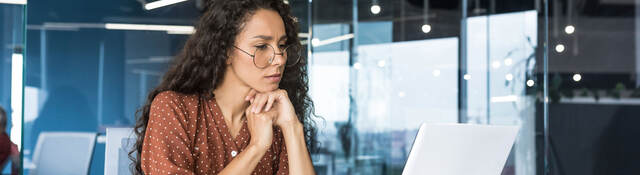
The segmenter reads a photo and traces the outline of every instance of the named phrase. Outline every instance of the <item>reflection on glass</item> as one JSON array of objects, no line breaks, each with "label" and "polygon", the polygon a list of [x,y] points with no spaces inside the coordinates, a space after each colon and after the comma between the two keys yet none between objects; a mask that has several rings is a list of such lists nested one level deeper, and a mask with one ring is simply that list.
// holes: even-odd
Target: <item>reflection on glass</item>
[{"label": "reflection on glass", "polygon": [[[563,138],[572,138],[559,132],[582,118],[562,119],[566,112],[600,109],[589,116],[631,116],[635,114],[638,83],[638,60],[633,55],[640,42],[627,42],[622,38],[632,36],[636,15],[619,12],[630,19],[621,27],[622,35],[596,26],[614,26],[612,21],[623,20],[617,17],[584,20],[570,10],[554,22],[553,40],[549,46],[553,71],[549,85],[542,79],[544,30],[542,10],[543,2],[449,1],[380,0],[370,1],[321,1],[289,0],[295,14],[301,21],[300,37],[309,51],[310,92],[316,106],[316,113],[326,120],[320,121],[318,137],[321,144],[319,151],[312,155],[318,174],[401,174],[419,125],[423,122],[488,124],[493,125],[520,125],[522,129],[502,174],[530,175],[543,173],[542,152],[542,133],[543,99],[551,101],[550,117],[559,116],[551,121],[551,127],[558,129],[555,141],[558,159],[551,169],[565,170],[560,165],[574,161],[578,154],[571,150],[586,142],[606,148],[612,147],[597,141],[568,143]],[[27,32],[16,33],[24,23],[24,6],[0,4],[6,19],[14,19],[10,26],[2,29],[1,43],[11,46],[0,51],[3,57],[11,60],[0,62],[0,105],[7,108],[18,108],[12,104],[24,104],[24,112],[12,110],[15,114],[24,116],[23,148],[25,173],[37,168],[33,162],[36,143],[40,133],[56,131],[92,132],[98,134],[89,174],[100,174],[104,171],[105,127],[132,127],[136,110],[145,99],[149,89],[155,86],[186,39],[193,31],[192,22],[200,14],[199,0],[189,1],[159,1],[154,5],[137,1],[117,2],[40,2],[30,5]],[[628,118],[614,117],[602,134],[610,137],[600,139],[612,143],[628,143],[611,137],[628,134],[615,128],[628,127]],[[592,44],[610,40],[604,37],[593,39],[587,31],[604,31],[619,38],[603,46]],[[567,168],[567,174],[582,174],[578,167],[599,162],[592,159]],[[19,139],[20,123],[12,114],[11,138]],[[592,157],[617,154],[601,150]],[[24,46],[24,39],[19,35],[28,35],[30,46]],[[20,73],[19,68],[24,68],[23,79],[11,77]],[[544,86],[549,86],[550,96],[546,97],[542,92]],[[14,64],[22,55],[24,66]],[[15,89],[10,84],[25,84]],[[637,3],[630,3],[638,10]],[[565,10],[555,9],[559,14]]]},{"label": "reflection on glass", "polygon": [[566,1],[554,0],[549,2],[549,30],[548,101],[548,122],[546,162],[548,166],[545,170],[551,174],[640,174],[640,166],[634,166],[640,163],[640,141],[635,139],[640,132],[640,116],[640,58],[640,1],[627,1],[623,3],[615,3],[611,1],[601,1],[597,2],[573,0]]},{"label": "reflection on glass", "polygon": [[0,148],[3,153],[0,157],[1,164],[0,169],[0,173],[4,174],[19,173],[19,168],[21,160],[22,138],[22,132],[23,126],[22,124],[23,116],[26,112],[23,107],[23,95],[25,90],[23,87],[24,82],[25,44],[25,36],[26,22],[25,24],[26,1],[8,1],[4,2],[0,1],[0,17],[2,25],[0,29],[0,106],[2,113],[0,113]]},{"label": "reflection on glass", "polygon": [[[198,0],[190,1],[158,1],[153,3],[142,1],[41,1],[30,3],[28,13],[29,19],[26,34],[29,40],[25,55],[24,76],[24,103],[25,107],[24,120],[24,173],[28,174],[38,168],[34,163],[37,140],[41,133],[56,131],[75,132],[89,132],[97,134],[95,147],[92,153],[88,174],[104,174],[106,145],[105,133],[107,128],[128,128],[134,125],[136,111],[144,101],[149,90],[157,85],[162,75],[173,58],[182,48],[188,36],[194,32],[194,23],[204,10],[204,1]],[[300,19],[300,37],[308,39],[308,1],[289,1],[294,15]],[[3,107],[8,97],[0,96]],[[4,73],[4,69],[0,69],[3,75],[10,75]],[[2,77],[2,81],[9,80]]]},{"label": "reflection on glass", "polygon": [[[330,174],[401,174],[419,125],[423,122],[438,123],[465,123],[499,125],[520,125],[523,129],[502,174],[536,175],[536,114],[543,110],[535,104],[540,97],[537,90],[542,80],[537,78],[539,34],[539,12],[531,3],[515,6],[495,6],[488,13],[489,3],[469,2],[464,6],[470,15],[461,17],[460,1],[379,1],[353,1],[350,7],[340,6],[327,2],[313,2],[312,30],[312,54],[310,68],[312,97],[316,103],[316,112],[327,120],[320,136],[324,152],[317,155],[331,155],[334,166]],[[332,43],[322,42],[328,39],[353,35]]]}]

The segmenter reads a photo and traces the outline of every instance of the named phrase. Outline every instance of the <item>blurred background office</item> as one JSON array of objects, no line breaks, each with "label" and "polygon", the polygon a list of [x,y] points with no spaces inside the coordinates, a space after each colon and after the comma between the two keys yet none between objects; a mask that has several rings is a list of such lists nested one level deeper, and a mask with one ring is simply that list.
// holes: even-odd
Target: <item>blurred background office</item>
[{"label": "blurred background office", "polygon": [[[318,174],[400,174],[419,126],[421,122],[518,125],[522,128],[502,173],[506,175],[640,174],[640,44],[640,0],[296,0],[284,0],[301,22],[299,35],[308,53],[311,94],[320,119],[317,137],[321,147],[311,155]],[[52,1],[0,0],[0,105],[6,109],[8,122],[5,131],[20,150],[23,174],[128,174],[130,130],[135,121],[135,113],[189,36],[206,0],[58,0]],[[11,173],[11,163],[2,162],[4,174]]]}]

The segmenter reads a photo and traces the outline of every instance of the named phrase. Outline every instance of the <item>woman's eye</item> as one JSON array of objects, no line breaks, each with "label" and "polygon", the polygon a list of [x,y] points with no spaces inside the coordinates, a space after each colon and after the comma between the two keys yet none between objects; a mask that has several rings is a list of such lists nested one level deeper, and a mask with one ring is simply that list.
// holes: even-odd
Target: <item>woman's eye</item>
[{"label": "woman's eye", "polygon": [[280,43],[279,48],[282,49],[286,48],[287,45],[283,44],[281,44]]},{"label": "woman's eye", "polygon": [[257,47],[255,48],[262,49],[266,49],[267,47],[267,45],[258,45],[254,47]]}]

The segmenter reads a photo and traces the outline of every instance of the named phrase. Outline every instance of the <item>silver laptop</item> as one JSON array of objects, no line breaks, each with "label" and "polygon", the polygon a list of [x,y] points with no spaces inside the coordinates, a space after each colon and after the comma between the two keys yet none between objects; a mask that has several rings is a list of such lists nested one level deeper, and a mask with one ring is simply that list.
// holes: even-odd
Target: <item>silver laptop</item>
[{"label": "silver laptop", "polygon": [[425,123],[421,125],[411,150],[403,171],[402,175],[413,175],[417,174],[424,175],[499,175],[501,173],[519,130],[519,126],[474,125],[466,124],[427,124]]}]

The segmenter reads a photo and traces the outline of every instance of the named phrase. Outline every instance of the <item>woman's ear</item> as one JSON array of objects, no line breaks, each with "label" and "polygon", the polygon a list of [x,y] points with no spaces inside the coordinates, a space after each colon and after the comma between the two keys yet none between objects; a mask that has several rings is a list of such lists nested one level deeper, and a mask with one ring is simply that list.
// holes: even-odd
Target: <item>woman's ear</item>
[{"label": "woman's ear", "polygon": [[230,56],[227,56],[226,60],[225,61],[226,65],[231,65],[232,61],[230,61],[234,58]]}]

